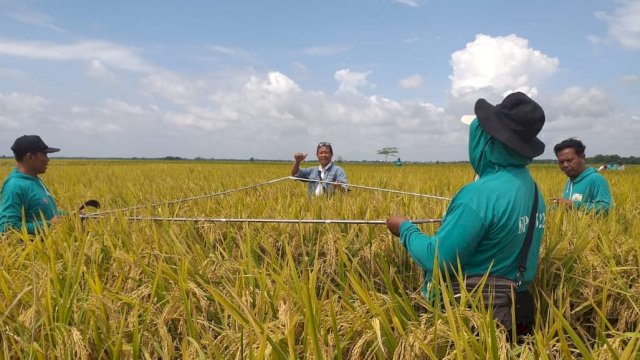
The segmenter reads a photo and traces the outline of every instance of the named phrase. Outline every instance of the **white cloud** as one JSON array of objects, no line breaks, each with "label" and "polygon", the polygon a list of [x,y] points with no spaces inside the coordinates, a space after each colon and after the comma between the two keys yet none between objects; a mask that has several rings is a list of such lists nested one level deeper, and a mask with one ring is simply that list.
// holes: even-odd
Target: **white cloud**
[{"label": "white cloud", "polygon": [[25,77],[25,73],[21,71],[9,68],[6,68],[0,67],[0,78],[4,77],[5,78],[12,79],[16,79]]},{"label": "white cloud", "polygon": [[[367,73],[342,69],[333,74],[342,90],[330,93],[303,88],[284,73],[277,71],[262,73],[218,73],[207,76],[187,76],[177,73],[164,72],[145,77],[141,88],[132,87],[112,98],[96,103],[86,100],[62,107],[55,104],[69,104],[57,94],[51,100],[34,94],[12,93],[0,95],[0,124],[2,141],[12,141],[18,132],[43,134],[47,141],[64,148],[65,156],[165,156],[170,155],[191,157],[288,159],[294,151],[314,152],[317,141],[332,141],[337,156],[348,160],[377,159],[376,150],[386,146],[399,146],[403,160],[466,160],[467,127],[458,122],[459,115],[468,112],[473,103],[460,96],[444,107],[422,101],[401,101],[377,95],[368,96],[357,90],[370,86]],[[583,138],[594,152],[605,152],[591,132],[606,134],[631,151],[638,148],[632,135],[639,132],[640,122],[617,110],[611,96],[600,88],[573,88],[538,99],[547,114],[547,123],[542,133],[549,150],[554,142],[573,135]],[[147,98],[136,96],[141,92],[146,92]]]},{"label": "white cloud", "polygon": [[626,75],[621,78],[621,80],[624,84],[633,85],[640,84],[640,76],[636,75]]},{"label": "white cloud", "polygon": [[502,93],[515,89],[524,89],[529,93],[535,92],[536,86],[557,70],[559,62],[556,58],[551,58],[537,50],[529,48],[527,40],[514,35],[494,37],[479,34],[473,42],[467,43],[465,49],[454,52],[451,56],[451,64],[453,68],[453,73],[450,77],[451,81],[451,94],[456,97],[484,89],[491,89],[495,92]]},{"label": "white cloud", "polygon": [[612,95],[600,88],[594,87],[588,88],[570,87],[557,94],[547,94],[540,102],[545,111],[546,122],[542,132],[544,141],[547,145],[547,155],[553,159],[552,149],[553,145],[569,137],[576,137],[582,140],[587,146],[587,156],[616,153],[623,156],[636,155],[638,150],[637,134],[640,130],[640,123],[629,110],[619,107]]},{"label": "white cloud", "polygon": [[340,84],[337,93],[354,93],[358,92],[358,88],[369,86],[371,86],[367,79],[367,77],[371,72],[356,72],[349,69],[342,69],[334,72],[334,77]]},{"label": "white cloud", "polygon": [[304,78],[308,77],[309,73],[309,69],[308,68],[305,64],[298,62],[294,62],[291,64],[291,68],[292,66],[294,72],[299,76]]},{"label": "white cloud", "polygon": [[414,90],[422,87],[424,81],[423,80],[422,76],[419,74],[413,74],[399,81],[399,86],[404,89]]},{"label": "white cloud", "polygon": [[248,90],[255,91],[260,89],[273,94],[283,94],[291,92],[296,92],[300,90],[297,84],[292,80],[285,75],[279,72],[269,72],[267,76],[269,77],[266,81],[262,81],[255,77],[252,77],[250,81],[246,86]]},{"label": "white cloud", "polygon": [[620,0],[613,3],[617,5],[612,14],[600,13],[594,14],[599,18],[607,22],[609,26],[609,35],[625,47],[633,49],[640,49],[640,1],[634,0]]},{"label": "white cloud", "polygon": [[91,110],[86,107],[82,106],[73,105],[69,107],[69,111],[73,114],[80,114],[87,113]]},{"label": "white cloud", "polygon": [[305,48],[303,52],[307,55],[315,56],[319,56],[332,55],[348,51],[349,47],[341,45],[328,45],[324,46],[318,46]]},{"label": "white cloud", "polygon": [[250,53],[244,50],[239,48],[235,48],[219,45],[214,44],[207,47],[210,50],[217,54],[223,55],[223,56],[244,61],[251,62],[255,62],[254,56]]},{"label": "white cloud", "polygon": [[23,112],[25,113],[41,111],[44,107],[50,103],[50,101],[40,96],[14,92],[7,95],[0,93],[0,108],[10,112]]},{"label": "white cloud", "polygon": [[[451,130],[446,123],[458,124],[444,109],[425,102],[401,102],[378,96],[366,96],[357,91],[358,86],[367,86],[366,74],[343,70],[336,72],[336,78],[340,80],[343,91],[338,91],[334,94],[305,90],[282,72],[272,72],[247,76],[246,81],[241,84],[235,79],[224,79],[220,76],[211,79],[201,78],[197,87],[199,96],[191,96],[189,102],[170,107],[162,106],[154,112],[147,111],[138,115],[148,123],[154,118],[162,120],[162,127],[157,124],[153,128],[162,128],[164,134],[171,133],[189,138],[188,156],[210,156],[211,149],[206,150],[208,143],[220,151],[227,151],[226,156],[218,152],[217,157],[240,157],[279,158],[298,149],[304,150],[318,141],[327,140],[336,144],[336,153],[348,159],[375,158],[375,149],[391,144],[401,144],[405,152],[439,154],[441,158],[456,156],[455,152],[445,151],[446,147],[438,146],[436,139],[447,141],[463,141],[466,130],[463,126]],[[194,84],[192,80],[173,73],[171,82],[177,84]],[[129,109],[132,104],[123,105],[114,103],[111,107]],[[164,99],[169,100],[168,93],[155,92]],[[464,156],[464,146],[460,146],[458,156]],[[353,146],[353,139],[359,139],[357,148]],[[434,145],[425,145],[425,140],[432,140]],[[121,114],[113,114],[113,118],[121,118]],[[134,109],[147,109],[135,105]],[[121,129],[126,124],[118,124]]]},{"label": "white cloud", "polygon": [[169,123],[185,128],[192,128],[198,130],[211,131],[220,130],[226,128],[229,120],[234,120],[235,114],[234,112],[227,113],[224,111],[198,107],[189,107],[186,112],[174,113],[170,113],[165,116],[165,120]]},{"label": "white cloud", "polygon": [[[31,132],[33,125],[45,126],[49,123],[44,118],[48,112],[51,101],[43,97],[37,95],[14,92],[7,94],[0,93],[0,129],[12,131],[22,129],[23,133]],[[6,131],[3,135],[7,136]]]},{"label": "white cloud", "polygon": [[110,136],[114,134],[120,134],[120,136],[125,133],[134,135],[138,141],[143,142],[150,139],[149,136],[150,130],[157,121],[156,118],[158,115],[151,107],[130,103],[122,100],[114,99],[108,99],[99,104],[93,105],[73,105],[69,108],[67,114],[60,111],[52,117],[51,121],[55,122],[55,127],[61,129],[67,133],[73,133],[82,137],[87,135],[92,137],[98,141],[105,141],[103,136]]},{"label": "white cloud", "polygon": [[146,91],[148,91],[153,94],[161,96],[165,100],[177,104],[190,104],[196,102],[199,97],[198,82],[185,79],[179,75],[171,72],[161,72],[159,73],[153,74],[145,78],[141,81]]},{"label": "white cloud", "polygon": [[105,102],[105,106],[102,110],[109,115],[129,115],[138,116],[147,115],[148,111],[144,110],[141,106],[133,105],[121,100],[107,99]]},{"label": "white cloud", "polygon": [[99,41],[95,40],[78,42],[70,44],[59,44],[50,42],[28,41],[19,41],[0,38],[0,54],[36,59],[42,59],[60,61],[85,61],[90,62],[97,60],[106,65],[113,68],[137,72],[150,72],[155,70],[154,66],[146,62],[142,57],[138,55],[139,50],[105,41]]},{"label": "white cloud", "polygon": [[103,64],[99,60],[95,59],[90,62],[90,63],[88,67],[88,74],[93,77],[98,78],[103,78],[112,79],[114,78],[114,74]]},{"label": "white cloud", "polygon": [[607,43],[606,42],[606,40],[598,36],[592,35],[587,35],[586,38],[587,41],[593,45],[596,46]]},{"label": "white cloud", "polygon": [[30,10],[23,6],[21,9],[10,12],[10,16],[16,20],[23,23],[36,26],[62,33],[66,31],[56,25],[56,20],[48,14],[40,13]]},{"label": "white cloud", "polygon": [[608,94],[601,89],[593,87],[588,89],[584,89],[580,87],[575,86],[565,89],[562,93],[555,96],[550,100],[551,107],[557,115],[573,118],[592,118],[597,119],[611,112],[613,108],[612,100]]},{"label": "white cloud", "polygon": [[226,47],[219,45],[211,45],[209,48],[215,52],[216,52],[228,55],[234,55],[238,52],[236,50]]},{"label": "white cloud", "polygon": [[391,0],[394,2],[412,7],[419,7],[426,3],[426,1],[422,0]]}]

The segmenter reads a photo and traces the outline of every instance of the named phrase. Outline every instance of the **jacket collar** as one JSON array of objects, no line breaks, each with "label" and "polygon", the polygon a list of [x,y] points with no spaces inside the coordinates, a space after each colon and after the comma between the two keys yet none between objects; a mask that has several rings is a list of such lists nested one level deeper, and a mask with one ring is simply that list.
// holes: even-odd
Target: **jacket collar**
[{"label": "jacket collar", "polygon": [[318,168],[320,171],[324,171],[325,172],[329,170],[333,165],[333,161],[332,161],[324,168],[322,168],[320,164],[318,167]]},{"label": "jacket collar", "polygon": [[598,171],[594,168],[589,166],[581,173],[574,179],[571,179],[572,184],[573,183],[577,183],[581,181],[590,175],[597,172]]}]

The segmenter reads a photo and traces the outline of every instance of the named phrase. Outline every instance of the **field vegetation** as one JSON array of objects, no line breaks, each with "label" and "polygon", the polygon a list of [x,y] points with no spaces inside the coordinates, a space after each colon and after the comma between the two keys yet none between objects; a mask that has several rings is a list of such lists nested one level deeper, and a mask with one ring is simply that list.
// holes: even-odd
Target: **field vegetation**
[{"label": "field vegetation", "polygon": [[[0,359],[218,358],[223,359],[438,359],[501,358],[524,359],[638,359],[640,342],[640,168],[629,166],[625,171],[607,172],[616,207],[606,219],[555,209],[549,209],[538,274],[533,290],[540,308],[534,334],[513,343],[472,295],[463,297],[461,306],[454,304],[442,278],[443,302],[431,305],[421,297],[422,272],[384,225],[309,224],[131,221],[127,216],[298,219],[337,219],[382,220],[391,215],[406,215],[414,219],[441,218],[448,201],[362,189],[330,197],[307,199],[306,184],[289,180],[221,195],[170,204],[165,202],[235,189],[288,176],[290,163],[220,163],[216,162],[53,160],[43,178],[61,207],[71,212],[65,222],[34,238],[21,233],[5,234],[0,239]],[[412,165],[344,164],[351,184],[452,197],[457,189],[474,178],[469,164]],[[531,171],[546,198],[558,197],[566,178],[554,165],[533,165]],[[80,220],[74,210],[87,199],[98,199],[105,210],[160,203],[160,206],[111,213],[101,219]],[[10,172],[13,161],[0,160],[0,177]],[[436,231],[438,224],[419,225],[427,234]]]}]

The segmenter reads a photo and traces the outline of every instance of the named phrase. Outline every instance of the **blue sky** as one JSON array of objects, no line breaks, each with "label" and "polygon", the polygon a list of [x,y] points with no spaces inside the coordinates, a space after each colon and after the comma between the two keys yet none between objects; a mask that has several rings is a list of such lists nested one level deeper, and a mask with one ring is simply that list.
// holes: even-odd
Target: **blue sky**
[{"label": "blue sky", "polygon": [[472,113],[475,101],[482,97],[495,104],[511,91],[525,91],[543,106],[548,120],[539,137],[548,145],[543,158],[553,158],[552,145],[570,136],[580,137],[587,144],[587,155],[604,154],[640,156],[640,0],[509,1],[424,1],[418,0],[290,1],[38,1],[0,0],[0,137],[7,156],[13,139],[23,134],[40,134],[49,145],[62,148],[61,156],[132,157],[182,156],[188,157],[292,159],[294,151],[314,153],[317,141],[332,141],[335,155],[347,160],[382,159],[376,153],[381,147],[396,146],[405,161],[467,160],[467,128],[458,121],[461,115]]}]

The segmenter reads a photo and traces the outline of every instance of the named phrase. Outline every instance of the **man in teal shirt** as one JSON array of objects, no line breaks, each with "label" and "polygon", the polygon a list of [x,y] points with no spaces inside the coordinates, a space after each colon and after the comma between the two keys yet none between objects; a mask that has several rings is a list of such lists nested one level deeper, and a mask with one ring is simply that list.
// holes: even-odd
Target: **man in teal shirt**
[{"label": "man in teal shirt", "polygon": [[[532,298],[528,288],[536,273],[545,220],[544,200],[538,191],[538,203],[535,219],[530,219],[536,186],[526,166],[544,152],[544,144],[537,137],[545,121],[544,112],[538,104],[523,93],[517,92],[509,95],[499,104],[494,106],[480,98],[475,105],[475,117],[470,125],[469,140],[469,155],[471,164],[478,176],[477,180],[463,187],[451,201],[439,230],[432,237],[423,233],[404,216],[395,216],[387,219],[387,226],[394,235],[399,236],[401,242],[415,261],[424,269],[425,277],[424,293],[428,295],[435,258],[441,271],[448,271],[450,275],[460,266],[465,277],[482,276],[487,273],[491,276],[512,280],[517,285],[516,308],[516,325],[519,330],[527,331],[533,320],[534,311]],[[522,248],[530,221],[534,221],[533,234],[526,261],[526,271],[518,278],[519,253]]]},{"label": "man in teal shirt", "polygon": [[613,200],[607,180],[592,167],[586,165],[585,146],[579,139],[571,138],[554,145],[554,151],[556,155],[560,169],[567,175],[568,179],[565,185],[561,198],[552,199],[554,204],[560,204],[568,208],[572,208],[603,215],[607,214],[612,206]]},{"label": "man in teal shirt", "polygon": [[24,135],[15,140],[12,149],[16,162],[16,166],[10,173],[5,180],[0,193],[2,197],[0,205],[0,232],[5,232],[14,229],[20,231],[24,225],[28,234],[33,234],[44,229],[45,223],[49,224],[57,222],[60,218],[60,213],[52,196],[38,175],[46,172],[49,160],[48,154],[59,151],[59,149],[48,147],[38,135]]}]

